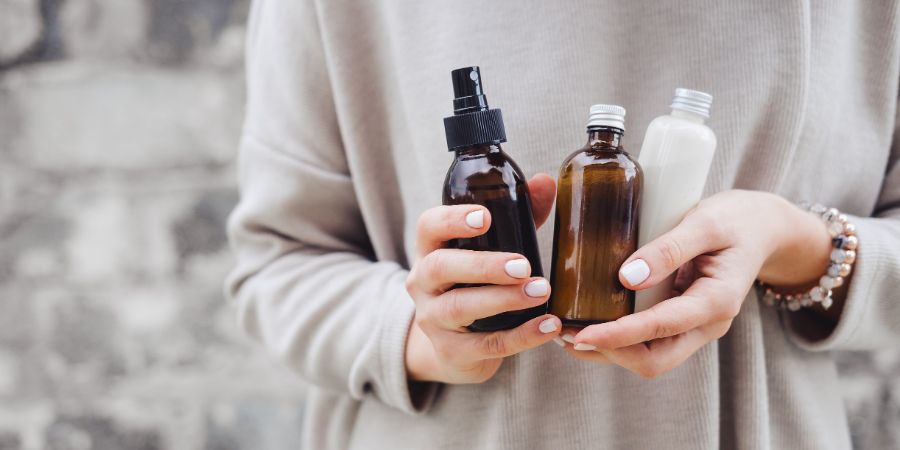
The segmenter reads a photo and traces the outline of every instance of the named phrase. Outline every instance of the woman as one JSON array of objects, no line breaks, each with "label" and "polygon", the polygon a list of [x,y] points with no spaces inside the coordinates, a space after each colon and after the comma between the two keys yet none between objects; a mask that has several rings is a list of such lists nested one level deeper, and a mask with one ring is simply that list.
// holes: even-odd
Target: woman
[{"label": "woman", "polygon": [[[899,76],[896,2],[862,6],[854,2],[681,2],[661,7],[658,2],[548,2],[528,1],[380,2],[259,0],[252,9],[248,53],[249,101],[240,159],[242,200],[231,218],[230,233],[239,261],[228,283],[245,329],[310,384],[304,428],[307,448],[848,448],[851,444],[831,350],[894,346],[900,339],[900,151],[893,144]],[[582,143],[582,121],[590,103],[618,103],[629,109],[626,147],[636,153],[649,119],[664,112],[674,87],[699,88],[716,96],[710,123],[720,141],[707,187],[710,194],[674,231],[638,250],[620,276],[632,290],[649,287],[683,265],[684,295],[618,321],[577,330],[561,330],[558,319],[547,315],[500,334],[467,333],[462,326],[477,318],[543,303],[549,294],[540,279],[503,270],[515,254],[455,252],[441,247],[447,239],[483,233],[491,218],[480,206],[436,207],[447,165],[441,118],[450,114],[449,70],[481,64],[493,105],[504,109],[509,139],[506,149],[528,173],[555,173],[562,160]],[[765,306],[753,285],[756,279],[784,294],[816,286],[826,269],[833,242],[824,221],[792,204],[802,200],[816,201],[847,213],[860,242],[851,278],[834,291],[834,304],[826,311],[819,302],[794,312]],[[530,182],[537,224],[543,223],[553,205],[554,183],[548,175],[536,175]],[[500,285],[447,292],[447,287],[462,282]],[[542,255],[550,256],[550,226],[541,230]],[[567,333],[565,348],[544,344]]]}]

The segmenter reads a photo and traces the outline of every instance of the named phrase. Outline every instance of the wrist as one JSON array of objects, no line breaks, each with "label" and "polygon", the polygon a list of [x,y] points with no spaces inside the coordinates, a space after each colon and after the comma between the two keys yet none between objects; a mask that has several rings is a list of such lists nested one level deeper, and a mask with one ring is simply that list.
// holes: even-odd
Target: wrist
[{"label": "wrist", "polygon": [[[822,221],[827,231],[829,239],[829,257],[825,272],[813,286],[799,290],[786,291],[783,286],[774,286],[761,280],[757,285],[763,302],[770,306],[777,306],[795,312],[805,307],[813,309],[803,311],[807,314],[810,310],[829,319],[828,329],[832,329],[842,309],[847,284],[852,273],[852,265],[855,261],[858,242],[855,228],[847,215],[841,214],[839,210],[818,204],[804,203],[799,207]],[[838,308],[831,308],[836,303]]]},{"label": "wrist", "polygon": [[759,281],[769,285],[790,289],[808,287],[816,284],[830,261],[832,239],[826,224],[818,217],[794,205],[780,197],[774,213],[785,220],[773,221],[779,229],[775,233],[777,238],[770,254],[764,263],[758,276]]},{"label": "wrist", "polygon": [[408,334],[405,355],[405,364],[407,375],[410,380],[422,382],[439,381],[437,368],[438,368],[433,347],[430,340],[417,324],[414,322],[411,326]]}]

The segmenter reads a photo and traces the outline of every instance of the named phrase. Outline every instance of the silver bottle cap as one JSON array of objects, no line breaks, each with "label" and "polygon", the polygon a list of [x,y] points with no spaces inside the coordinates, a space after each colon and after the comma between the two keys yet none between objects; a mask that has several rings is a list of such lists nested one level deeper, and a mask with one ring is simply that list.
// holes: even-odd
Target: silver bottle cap
[{"label": "silver bottle cap", "polygon": [[605,126],[625,130],[624,121],[626,113],[625,108],[617,105],[601,104],[597,104],[590,107],[590,113],[587,125],[588,128]]},{"label": "silver bottle cap", "polygon": [[671,105],[671,108],[697,114],[706,119],[710,117],[710,109],[713,98],[710,94],[700,91],[682,88],[675,89],[675,96]]}]

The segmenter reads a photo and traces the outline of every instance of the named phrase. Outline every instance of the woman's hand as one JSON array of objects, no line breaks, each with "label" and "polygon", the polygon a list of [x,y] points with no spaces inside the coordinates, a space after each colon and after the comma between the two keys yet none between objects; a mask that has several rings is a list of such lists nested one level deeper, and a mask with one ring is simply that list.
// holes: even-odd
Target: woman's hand
[{"label": "woman's hand", "polygon": [[723,336],[729,329],[755,279],[787,289],[809,287],[817,282],[829,260],[831,238],[821,220],[772,193],[733,190],[720,193],[700,202],[676,228],[639,249],[622,266],[619,279],[627,288],[639,290],[651,287],[679,269],[676,287],[685,287],[683,293],[648,309],[611,322],[588,326],[573,336],[565,334],[564,339],[575,345],[565,347],[575,358],[617,364],[648,378],[656,377],[678,366],[704,345]]},{"label": "woman's hand", "polygon": [[[417,259],[407,279],[407,289],[416,304],[415,318],[407,339],[406,360],[407,373],[412,380],[452,383],[481,383],[492,377],[500,367],[503,358],[543,344],[559,334],[561,327],[559,319],[551,315],[543,315],[510,330],[484,333],[469,332],[465,327],[476,320],[504,312],[535,307],[547,301],[551,287],[546,279],[531,276],[530,264],[522,255],[496,252],[480,252],[445,248],[445,242],[452,239],[478,236],[486,232],[491,224],[490,214],[484,207],[477,205],[437,206],[420,215],[417,231]],[[538,226],[545,221],[553,203],[556,183],[548,175],[537,175],[529,183],[535,220]],[[486,284],[490,286],[449,289],[459,283]]]}]

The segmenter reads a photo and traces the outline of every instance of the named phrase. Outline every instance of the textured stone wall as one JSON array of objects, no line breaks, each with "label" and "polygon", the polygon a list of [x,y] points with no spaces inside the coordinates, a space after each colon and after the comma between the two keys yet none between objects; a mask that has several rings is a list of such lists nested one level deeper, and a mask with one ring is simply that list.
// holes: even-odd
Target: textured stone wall
[{"label": "textured stone wall", "polygon": [[[297,448],[302,389],[298,382],[259,353],[236,329],[233,311],[222,298],[220,284],[231,262],[223,230],[225,217],[236,201],[234,160],[243,105],[242,46],[248,0],[0,0],[0,449],[194,450]],[[900,448],[900,359],[897,352],[843,355],[845,393],[859,449]]]},{"label": "textured stone wall", "polygon": [[277,450],[297,448],[302,392],[298,382],[264,356],[237,331],[234,312],[221,295],[222,279],[231,263],[223,228],[225,217],[237,200],[234,163],[244,96],[242,59],[247,0],[0,0],[0,449],[192,450],[249,449]]}]

